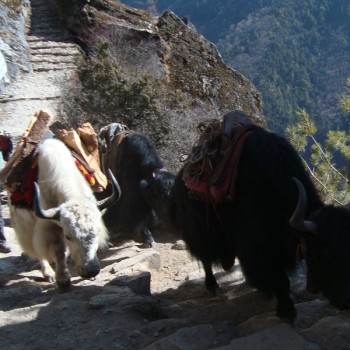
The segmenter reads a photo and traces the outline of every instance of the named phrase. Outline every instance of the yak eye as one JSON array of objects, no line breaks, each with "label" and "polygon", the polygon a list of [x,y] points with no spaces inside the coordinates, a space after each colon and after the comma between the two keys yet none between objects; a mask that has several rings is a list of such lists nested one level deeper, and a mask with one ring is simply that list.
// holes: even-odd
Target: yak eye
[{"label": "yak eye", "polygon": [[65,236],[67,240],[71,240],[71,237],[67,235]]}]

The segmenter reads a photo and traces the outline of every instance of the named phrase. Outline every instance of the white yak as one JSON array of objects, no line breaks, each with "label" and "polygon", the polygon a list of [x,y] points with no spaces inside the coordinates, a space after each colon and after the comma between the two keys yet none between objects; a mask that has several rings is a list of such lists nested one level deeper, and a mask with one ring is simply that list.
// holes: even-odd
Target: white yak
[{"label": "white yak", "polygon": [[35,210],[26,209],[10,204],[11,222],[24,252],[30,256],[39,260],[45,280],[52,281],[54,276],[50,264],[54,263],[56,282],[60,288],[67,289],[70,285],[70,274],[67,267],[67,257],[68,253],[73,258],[78,274],[84,278],[90,278],[96,276],[100,270],[99,260],[96,255],[98,248],[106,247],[108,239],[108,233],[102,219],[101,210],[120,197],[120,187],[112,175],[111,180],[114,190],[111,196],[100,202],[96,200],[92,190],[82,174],[77,167],[70,152],[63,142],[57,139],[46,139],[37,147],[38,161],[38,177],[35,194],[34,205]]}]

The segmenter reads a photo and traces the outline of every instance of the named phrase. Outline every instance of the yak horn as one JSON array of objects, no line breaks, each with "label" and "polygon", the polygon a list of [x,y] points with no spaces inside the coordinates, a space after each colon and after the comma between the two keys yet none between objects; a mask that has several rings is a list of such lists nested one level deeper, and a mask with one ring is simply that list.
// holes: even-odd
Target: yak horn
[{"label": "yak horn", "polygon": [[58,221],[60,218],[60,214],[59,209],[58,207],[45,210],[42,206],[41,202],[40,189],[37,183],[35,181],[34,184],[35,188],[34,205],[34,211],[37,217],[43,219],[47,219],[54,220]]},{"label": "yak horn", "polygon": [[109,168],[108,171],[109,176],[112,186],[112,195],[97,202],[97,204],[100,211],[101,211],[119,200],[121,194],[121,190],[119,185],[111,170]]},{"label": "yak horn", "polygon": [[291,227],[297,230],[312,233],[316,233],[317,229],[316,224],[312,221],[305,220],[305,213],[306,209],[307,197],[305,189],[303,184],[298,179],[293,177],[293,179],[296,184],[298,188],[299,194],[298,202],[294,212],[289,221]]}]

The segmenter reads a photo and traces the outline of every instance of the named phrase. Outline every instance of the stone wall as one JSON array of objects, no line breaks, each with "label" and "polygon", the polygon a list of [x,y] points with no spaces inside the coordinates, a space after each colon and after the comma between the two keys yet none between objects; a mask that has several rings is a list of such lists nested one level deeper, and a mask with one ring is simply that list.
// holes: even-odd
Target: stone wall
[{"label": "stone wall", "polygon": [[28,48],[25,36],[27,20],[30,9],[30,5],[29,0],[9,0],[0,6],[0,94],[4,92],[6,85],[11,84],[19,75],[21,71],[30,71],[30,66]]}]

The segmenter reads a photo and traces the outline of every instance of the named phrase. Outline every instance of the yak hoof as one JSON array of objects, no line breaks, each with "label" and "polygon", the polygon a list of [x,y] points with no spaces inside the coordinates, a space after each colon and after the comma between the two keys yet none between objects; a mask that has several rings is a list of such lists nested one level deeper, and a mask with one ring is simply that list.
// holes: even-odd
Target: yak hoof
[{"label": "yak hoof", "polygon": [[289,324],[292,326],[293,326],[297,315],[297,312],[293,305],[293,307],[294,308],[286,310],[288,309],[282,310],[281,308],[277,308],[276,315],[278,317],[284,322]]},{"label": "yak hoof", "polygon": [[220,288],[218,284],[216,282],[215,286],[206,287],[206,288],[214,297],[217,296],[222,295],[226,292],[221,288]]},{"label": "yak hoof", "polygon": [[65,281],[57,281],[57,284],[61,293],[62,291],[63,293],[69,291],[69,290],[71,286],[71,280],[69,279]]},{"label": "yak hoof", "polygon": [[53,276],[47,275],[43,277],[44,282],[53,283],[55,279]]},{"label": "yak hoof", "polygon": [[142,248],[148,249],[154,247],[155,242],[154,241],[152,242],[145,242],[141,245],[141,249]]},{"label": "yak hoof", "polygon": [[274,296],[273,295],[272,293],[263,291],[258,291],[260,296],[261,296],[262,300],[267,301],[268,301],[272,300]]},{"label": "yak hoof", "polygon": [[222,288],[218,287],[216,287],[213,291],[214,296],[219,296],[225,294],[225,292]]}]

